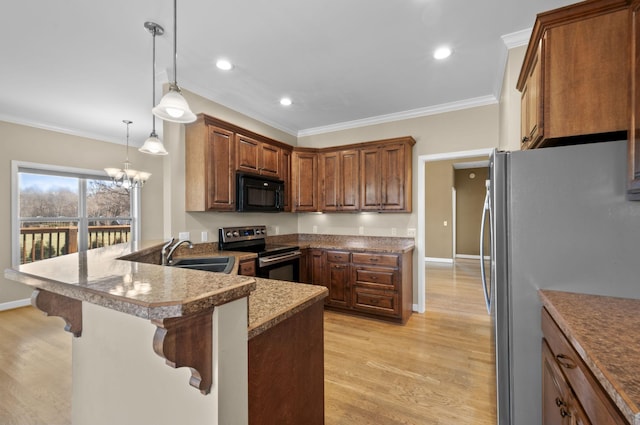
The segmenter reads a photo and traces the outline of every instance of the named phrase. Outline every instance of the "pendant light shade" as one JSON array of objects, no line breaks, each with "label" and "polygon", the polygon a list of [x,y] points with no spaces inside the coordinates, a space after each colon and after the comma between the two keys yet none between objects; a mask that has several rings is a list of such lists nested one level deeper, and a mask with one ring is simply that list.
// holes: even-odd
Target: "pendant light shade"
[{"label": "pendant light shade", "polygon": [[165,94],[158,105],[152,109],[154,115],[161,119],[172,122],[181,123],[189,123],[195,121],[197,117],[190,109],[188,104],[182,95],[180,89],[175,82],[170,85],[169,92]]},{"label": "pendant light shade", "polygon": [[187,102],[182,95],[177,82],[177,0],[174,0],[174,73],[173,71],[174,81],[170,85],[169,92],[164,95],[159,104],[152,109],[153,114],[159,118],[167,121],[179,123],[189,123],[195,121],[197,117],[191,111]]},{"label": "pendant light shade", "polygon": [[168,153],[164,146],[162,141],[158,138],[156,132],[152,132],[149,137],[145,141],[143,145],[139,150],[141,152],[154,155],[167,155]]},{"label": "pendant light shade", "polygon": [[[167,155],[168,153],[163,144],[156,134],[155,124],[156,116],[152,114],[152,131],[150,135],[139,150],[141,152],[153,155]],[[155,105],[155,76],[156,72],[155,49],[155,39],[156,35],[161,35],[164,33],[164,29],[159,25],[153,22],[145,22],[144,27],[153,35],[153,51],[152,60],[153,64],[152,69],[152,105]]]}]

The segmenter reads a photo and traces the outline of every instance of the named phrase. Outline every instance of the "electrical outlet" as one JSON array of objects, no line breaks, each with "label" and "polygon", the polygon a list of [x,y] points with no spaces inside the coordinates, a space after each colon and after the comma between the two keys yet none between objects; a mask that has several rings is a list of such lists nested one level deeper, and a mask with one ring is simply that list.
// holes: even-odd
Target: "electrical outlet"
[{"label": "electrical outlet", "polygon": [[208,242],[208,232],[206,231],[202,231],[201,234],[201,242]]},{"label": "electrical outlet", "polygon": [[274,233],[275,235],[279,235],[279,226],[275,225],[277,226],[274,226]]},{"label": "electrical outlet", "polygon": [[397,229],[394,227],[392,227],[391,230],[391,234],[392,236],[396,236],[397,234]]},{"label": "electrical outlet", "polygon": [[190,233],[188,232],[179,232],[179,240],[189,240],[190,238]]},{"label": "electrical outlet", "polygon": [[416,235],[416,229],[414,228],[408,228],[407,231],[407,236],[410,237],[415,237]]},{"label": "electrical outlet", "polygon": [[313,233],[318,233],[318,228],[315,224],[312,229],[313,229]]},{"label": "electrical outlet", "polygon": [[443,226],[446,227],[448,226],[448,222],[446,220],[443,222]]},{"label": "electrical outlet", "polygon": [[359,235],[364,235],[364,228],[363,226],[359,226],[358,233],[359,231]]}]

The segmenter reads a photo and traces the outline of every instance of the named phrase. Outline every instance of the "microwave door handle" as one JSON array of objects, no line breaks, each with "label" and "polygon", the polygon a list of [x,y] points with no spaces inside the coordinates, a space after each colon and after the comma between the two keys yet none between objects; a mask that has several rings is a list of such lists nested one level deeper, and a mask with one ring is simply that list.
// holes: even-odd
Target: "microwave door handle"
[{"label": "microwave door handle", "polygon": [[[487,190],[484,205],[482,216],[482,221],[480,235],[480,264],[482,283],[485,303],[488,313],[490,313],[490,300],[488,290],[486,274],[485,270],[484,251],[485,227],[486,225],[487,211],[489,211],[489,190]],[[489,213],[489,219],[490,217],[490,211]]]}]

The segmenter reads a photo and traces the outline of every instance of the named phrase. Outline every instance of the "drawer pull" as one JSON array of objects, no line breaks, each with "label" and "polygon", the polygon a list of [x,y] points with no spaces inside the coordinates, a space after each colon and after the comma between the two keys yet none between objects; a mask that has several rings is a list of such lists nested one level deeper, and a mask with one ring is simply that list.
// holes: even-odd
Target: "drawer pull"
[{"label": "drawer pull", "polygon": [[377,262],[380,260],[377,258],[370,258],[369,261],[373,262]]},{"label": "drawer pull", "polygon": [[558,396],[555,400],[556,405],[559,407],[563,406],[565,404]]},{"label": "drawer pull", "polygon": [[563,418],[567,417],[571,417],[571,414],[563,407],[561,407],[560,410],[560,414]]},{"label": "drawer pull", "polygon": [[563,354],[559,354],[555,356],[557,360],[560,365],[568,369],[572,369],[576,367],[576,365],[572,359],[568,356]]}]

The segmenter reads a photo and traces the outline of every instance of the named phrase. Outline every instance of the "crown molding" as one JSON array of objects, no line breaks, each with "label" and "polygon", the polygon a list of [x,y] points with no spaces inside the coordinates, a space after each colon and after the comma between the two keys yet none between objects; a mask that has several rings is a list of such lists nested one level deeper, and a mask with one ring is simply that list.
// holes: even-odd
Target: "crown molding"
[{"label": "crown molding", "polygon": [[476,107],[489,105],[498,103],[497,98],[493,95],[488,95],[449,103],[395,113],[383,115],[362,119],[302,130],[298,132],[297,136],[301,137],[321,134],[374,125],[403,120],[422,117]]},{"label": "crown molding", "polygon": [[510,49],[528,44],[530,38],[532,33],[532,28],[528,28],[523,30],[507,34],[500,36],[507,49]]}]

